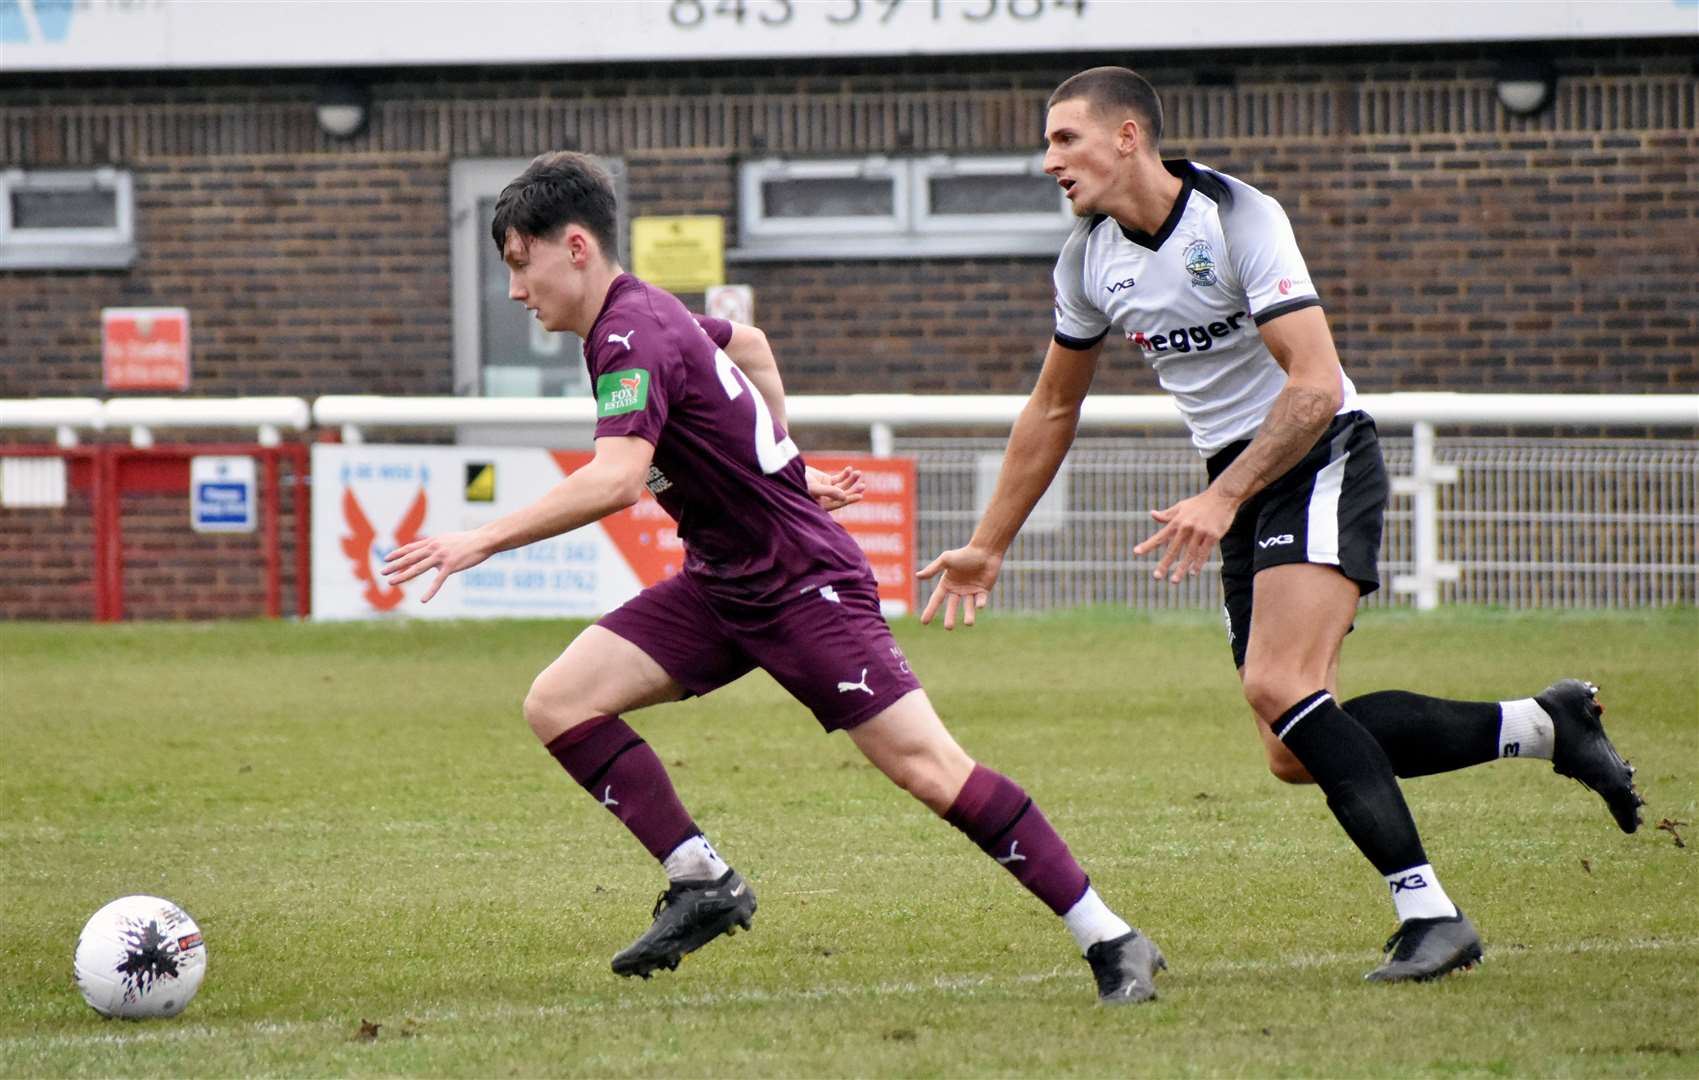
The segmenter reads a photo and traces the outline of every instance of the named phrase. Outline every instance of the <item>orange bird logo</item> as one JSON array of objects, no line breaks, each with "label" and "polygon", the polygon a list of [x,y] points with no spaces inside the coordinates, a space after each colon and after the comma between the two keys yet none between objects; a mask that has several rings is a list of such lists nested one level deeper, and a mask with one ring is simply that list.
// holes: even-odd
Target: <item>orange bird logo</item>
[{"label": "orange bird logo", "polygon": [[374,571],[374,563],[380,563],[387,552],[417,539],[426,514],[427,504],[425,489],[421,488],[394,532],[394,546],[380,551],[376,545],[377,534],[355,496],[352,487],[345,487],[342,503],[343,514],[350,533],[341,539],[341,550],[352,561],[354,577],[366,584],[363,596],[376,611],[387,611],[396,607],[404,597],[403,588],[380,583]]}]

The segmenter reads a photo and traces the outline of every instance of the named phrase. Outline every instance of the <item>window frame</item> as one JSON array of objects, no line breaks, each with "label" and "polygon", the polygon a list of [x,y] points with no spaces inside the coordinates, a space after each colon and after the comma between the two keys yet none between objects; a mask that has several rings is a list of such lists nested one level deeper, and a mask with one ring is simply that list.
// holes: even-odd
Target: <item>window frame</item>
[{"label": "window frame", "polygon": [[[744,236],[756,238],[817,237],[825,233],[848,235],[899,235],[909,230],[911,209],[908,171],[900,162],[878,155],[864,158],[787,160],[770,158],[746,163],[740,167],[741,223]],[[888,178],[892,186],[892,213],[888,215],[848,215],[801,218],[776,218],[765,215],[764,184],[774,180],[870,179],[878,177]]]},{"label": "window frame", "polygon": [[914,229],[921,233],[964,233],[992,229],[1013,232],[1052,232],[1071,219],[1064,193],[1059,185],[1054,185],[1056,213],[1018,212],[991,212],[966,215],[932,213],[930,181],[935,178],[970,176],[1043,176],[1043,154],[932,156],[914,160]]},{"label": "window frame", "polygon": [[[759,158],[739,163],[739,246],[726,252],[728,263],[778,261],[999,256],[1055,256],[1074,219],[1058,186],[1056,216],[1028,212],[973,215],[943,215],[930,213],[928,180],[940,175],[1001,175],[1042,173],[1042,156],[1022,152],[999,154],[936,154],[910,157],[866,156],[854,158]],[[854,216],[775,219],[765,217],[761,184],[777,177],[796,178],[865,176],[871,170],[891,176],[894,190],[893,214],[885,218]]]},{"label": "window frame", "polygon": [[[0,170],[0,270],[43,269],[125,269],[136,262],[134,186],[132,172],[112,165],[89,168],[32,169],[17,167]],[[14,226],[12,199],[18,191],[89,190],[108,190],[114,198],[114,224],[110,226],[34,228]]]}]

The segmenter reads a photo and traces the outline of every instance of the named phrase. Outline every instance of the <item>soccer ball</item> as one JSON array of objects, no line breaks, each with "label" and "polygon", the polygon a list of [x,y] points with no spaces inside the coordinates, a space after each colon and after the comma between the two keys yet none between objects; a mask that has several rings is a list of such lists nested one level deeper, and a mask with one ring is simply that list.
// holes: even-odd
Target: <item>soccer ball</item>
[{"label": "soccer ball", "polygon": [[204,977],[208,953],[197,924],[187,913],[170,901],[151,896],[135,895],[120,898],[99,909],[86,923],[78,939],[74,965],[76,982],[87,1003],[103,1016],[136,1019],[173,1016],[182,1011],[194,997]]}]

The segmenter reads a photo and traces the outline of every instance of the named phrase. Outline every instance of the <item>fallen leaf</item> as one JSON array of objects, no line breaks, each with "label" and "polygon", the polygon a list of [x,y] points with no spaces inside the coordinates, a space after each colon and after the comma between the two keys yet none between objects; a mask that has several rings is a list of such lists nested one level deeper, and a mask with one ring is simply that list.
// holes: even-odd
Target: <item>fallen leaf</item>
[{"label": "fallen leaf", "polygon": [[362,1041],[373,1041],[377,1039],[381,1024],[372,1022],[362,1018],[359,1029],[355,1038]]},{"label": "fallen leaf", "polygon": [[1667,831],[1671,834],[1675,844],[1679,848],[1685,848],[1685,844],[1677,830],[1678,827],[1685,827],[1690,823],[1664,818],[1654,827],[1659,830]]},{"label": "fallen leaf", "polygon": [[1592,875],[1592,867],[1589,859],[1583,858],[1579,860],[1582,868],[1588,875]]}]

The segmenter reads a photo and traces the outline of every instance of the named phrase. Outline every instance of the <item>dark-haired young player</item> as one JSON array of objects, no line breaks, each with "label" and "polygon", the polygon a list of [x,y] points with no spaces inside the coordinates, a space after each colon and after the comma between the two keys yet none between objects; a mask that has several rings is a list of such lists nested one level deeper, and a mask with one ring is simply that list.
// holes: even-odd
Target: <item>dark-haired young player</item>
[{"label": "dark-haired young player", "polygon": [[[749,920],[757,908],[753,890],[722,859],[681,804],[659,757],[619,716],[629,710],[709,692],[761,666],[832,731],[842,729],[876,767],[979,845],[1063,920],[1090,964],[1102,1002],[1114,1004],[1152,999],[1162,954],[1104,903],[1044,815],[1017,784],[971,759],[945,729],[881,616],[874,578],[861,550],[823,508],[856,497],[857,477],[810,477],[782,422],[782,387],[758,331],[692,317],[674,297],[622,272],[615,260],[615,197],[606,175],[584,155],[564,152],[540,156],[499,196],[491,233],[510,270],[510,294],[550,330],[570,330],[582,336],[598,408],[594,458],[534,504],[474,530],[421,539],[392,553],[385,572],[397,584],[435,569],[426,602],[448,577],[498,552],[569,531],[635,503],[645,485],[675,519],[687,552],[683,569],[587,627],[534,682],[523,706],[527,721],[549,752],[661,862],[670,881],[648,930],[612,960],[615,973],[646,976]],[[749,358],[757,371],[742,371],[726,348]]]},{"label": "dark-haired young player", "polygon": [[1180,408],[1210,477],[1204,492],[1153,514],[1161,529],[1133,549],[1139,554],[1163,549],[1155,574],[1176,583],[1200,570],[1218,541],[1230,646],[1273,773],[1287,783],[1318,783],[1341,827],[1387,881],[1400,924],[1372,981],[1424,980],[1472,963],[1482,955],[1479,935],[1447,895],[1428,860],[1396,779],[1447,771],[1503,757],[1543,758],[1601,795],[1623,832],[1635,831],[1641,803],[1631,774],[1603,731],[1595,686],[1563,679],[1535,697],[1501,702],[1453,702],[1394,690],[1336,702],[1339,653],[1360,597],[1378,587],[1377,558],[1388,486],[1372,418],[1359,409],[1286,215],[1274,199],[1234,178],[1187,161],[1160,159],[1161,108],[1146,80],[1122,67],[1083,71],[1063,82],[1048,101],[1046,164],[1079,218],[1055,267],[1056,327],[1035,390],[1014,426],[996,491],[968,545],[942,554],[920,576],[942,575],[921,617],[928,623],[942,603],[949,630],[960,607],[970,627],[996,580],[1004,554],[1070,446],[1106,333],[1116,328],[1140,349]]}]

